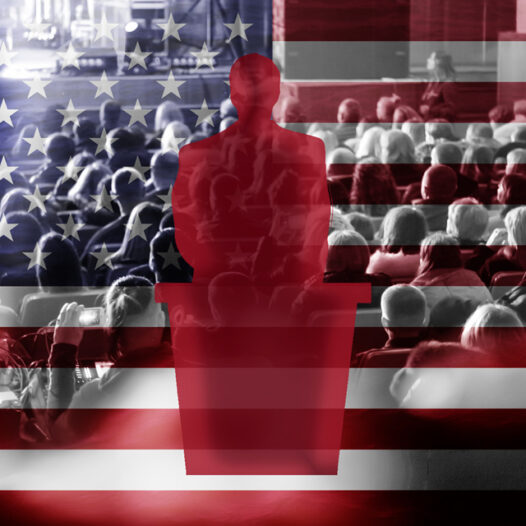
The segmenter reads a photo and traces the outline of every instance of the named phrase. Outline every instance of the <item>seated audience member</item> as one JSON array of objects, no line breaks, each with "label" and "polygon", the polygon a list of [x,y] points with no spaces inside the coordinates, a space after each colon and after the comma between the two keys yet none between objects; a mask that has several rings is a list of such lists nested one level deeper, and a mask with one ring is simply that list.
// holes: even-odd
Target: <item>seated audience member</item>
[{"label": "seated audience member", "polygon": [[42,131],[42,136],[46,136],[48,137],[53,134],[63,132],[64,130],[62,126],[63,119],[63,115],[58,111],[66,109],[61,104],[57,104],[46,107],[46,108],[39,123],[37,123],[38,128]]},{"label": "seated audience member", "polygon": [[[79,326],[78,319],[83,307],[73,303],[64,304],[57,320],[51,352],[49,358],[50,376],[47,400],[48,416],[50,420],[52,437],[65,443],[72,443],[77,439],[87,439],[87,433],[107,434],[119,440],[119,434],[129,440],[139,425],[134,414],[121,415],[118,426],[112,421],[110,425],[103,416],[99,421],[91,419],[87,422],[82,412],[66,410],[89,407],[94,409],[114,406],[117,402],[129,407],[139,407],[154,394],[161,395],[158,379],[153,375],[150,380],[140,373],[142,367],[164,367],[173,365],[172,351],[168,344],[163,344],[163,334],[165,326],[165,318],[161,305],[155,302],[153,284],[146,279],[130,275],[122,278],[112,284],[105,296],[104,308],[108,322],[107,336],[112,344],[111,355],[115,363],[103,377],[89,381],[79,389],[75,390],[75,364],[84,329]],[[137,330],[136,327],[148,327],[148,330]],[[97,349],[93,349],[91,353],[97,353]]]},{"label": "seated audience member", "polygon": [[504,124],[508,123],[512,121],[514,117],[513,110],[510,106],[503,104],[494,107],[489,111],[488,116],[489,122],[494,132],[500,127]]},{"label": "seated audience member", "polygon": [[13,189],[25,189],[30,190],[30,186],[29,182],[25,176],[17,170],[10,173],[10,179],[4,177],[0,179],[0,199],[2,199],[5,194]]},{"label": "seated audience member", "polygon": [[132,211],[136,206],[144,201],[145,195],[145,188],[139,173],[134,168],[121,168],[112,176],[111,193],[115,197],[115,201],[119,209],[119,216],[96,233],[91,238],[85,247],[80,260],[85,264],[88,257],[94,246],[104,243],[121,243],[123,239],[126,230],[125,226]]},{"label": "seated audience member", "polygon": [[511,142],[506,143],[499,148],[495,153],[494,159],[494,163],[498,166],[506,163],[507,155],[512,151],[516,149],[526,149],[526,124],[525,124],[515,130],[511,137]]},{"label": "seated audience member", "polygon": [[427,164],[431,161],[431,152],[436,145],[445,142],[451,142],[455,143],[459,140],[455,135],[453,129],[452,124],[444,119],[434,119],[425,123],[425,142],[420,144],[416,152],[416,156],[419,162]]},{"label": "seated audience member", "polygon": [[486,123],[471,123],[466,130],[465,141],[471,146],[482,146],[490,149],[494,155],[496,149],[500,148],[501,144],[493,138],[493,129],[491,125]]},{"label": "seated audience member", "polygon": [[421,191],[422,199],[413,200],[413,205],[418,205],[425,217],[429,231],[445,230],[447,222],[447,218],[448,210],[446,205],[450,204],[453,200],[457,187],[457,176],[455,172],[447,166],[441,165],[434,165],[427,169],[422,177],[421,186]]},{"label": "seated audience member", "polygon": [[221,119],[232,118],[236,120],[238,119],[238,115],[237,110],[230,98],[228,98],[221,101],[219,111],[220,117]]},{"label": "seated audience member", "polygon": [[75,186],[79,178],[80,168],[84,168],[95,161],[95,157],[91,153],[85,152],[80,152],[69,160],[64,169],[64,173],[57,181],[52,194],[54,198],[66,196],[73,186]]},{"label": "seated audience member", "polygon": [[378,120],[375,114],[370,114],[361,118],[358,123],[356,127],[356,137],[346,140],[343,145],[349,148],[354,152],[356,152],[359,144],[365,133],[368,129],[379,126]]},{"label": "seated audience member", "polygon": [[423,122],[423,121],[418,112],[411,107],[407,105],[399,105],[395,110],[393,114],[393,129],[401,130],[402,124],[413,119],[417,119],[418,122]]},{"label": "seated audience member", "polygon": [[448,342],[426,341],[419,344],[408,356],[405,366],[394,375],[390,388],[390,392],[397,401],[400,407],[407,409],[449,408],[456,407],[465,400],[472,388],[466,372],[471,367],[480,367],[487,363],[487,358],[485,354],[479,351],[467,348],[457,343]]},{"label": "seated audience member", "polygon": [[97,135],[101,135],[102,131],[104,130],[108,133],[119,126],[119,122],[121,117],[122,111],[121,105],[117,102],[113,100],[107,100],[102,103],[99,113],[100,126],[97,131]]},{"label": "seated audience member", "polygon": [[374,240],[375,231],[373,223],[371,219],[368,215],[358,212],[352,212],[346,215],[346,217],[352,228],[357,232],[363,236],[368,243]]},{"label": "seated audience member", "polygon": [[179,251],[175,242],[175,228],[167,228],[159,231],[152,240],[150,244],[150,252],[148,264],[141,265],[130,270],[131,274],[144,277],[155,283],[169,282],[172,283],[188,283],[192,281],[193,273],[192,267],[184,260]]},{"label": "seated audience member", "polygon": [[[460,168],[460,174],[479,183],[486,184],[490,183],[495,176],[495,170],[493,162],[494,155],[494,151],[490,148],[486,146],[482,146],[470,145],[465,151],[462,160],[462,164]],[[489,194],[487,197],[487,201],[489,201]]]},{"label": "seated audience member", "polygon": [[106,149],[108,156],[108,166],[114,173],[121,168],[134,166],[138,157],[142,166],[148,166],[150,161],[150,156],[144,148],[144,136],[140,136],[137,131],[126,128],[116,128],[107,134],[108,139],[106,145]]},{"label": "seated audience member", "polygon": [[42,291],[51,292],[64,292],[81,288],[84,283],[83,276],[79,260],[78,254],[72,242],[68,239],[56,233],[48,233],[41,238],[39,244],[41,252],[48,254],[45,259],[45,267],[37,264],[37,276],[38,284]]},{"label": "seated audience member", "polygon": [[98,146],[96,144],[92,139],[97,137],[97,128],[95,122],[86,118],[80,118],[78,122],[73,125],[73,134],[76,153],[84,152],[89,153],[94,155]]},{"label": "seated audience member", "polygon": [[[337,147],[328,154],[327,159],[327,177],[336,176],[352,176],[352,175],[357,159],[353,152],[349,148],[343,147]],[[350,192],[351,186],[349,183],[348,192]]]},{"label": "seated audience member", "polygon": [[157,151],[153,156],[151,162],[151,176],[145,186],[147,193],[147,199],[154,200],[155,204],[160,204],[158,197],[159,194],[166,194],[174,183],[177,176],[179,165],[179,157],[177,153],[169,150],[165,152]]},{"label": "seated audience member", "polygon": [[453,202],[448,208],[447,227],[446,229],[448,234],[455,238],[458,243],[461,247],[481,245],[484,241],[484,236],[488,226],[489,216],[488,209],[473,198],[463,198]]},{"label": "seated audience member", "polygon": [[33,192],[25,188],[16,188],[6,193],[0,201],[0,217],[5,216],[12,212],[21,212],[34,217],[46,231],[56,224],[57,218],[53,210],[49,206],[44,193],[42,201],[35,198]]},{"label": "seated audience member", "polygon": [[338,141],[337,137],[335,133],[329,130],[323,129],[314,129],[309,128],[308,133],[310,135],[318,138],[322,140],[325,146],[326,160],[331,152],[338,147]]},{"label": "seated audience member", "polygon": [[420,287],[426,297],[427,305],[431,309],[443,298],[451,296],[459,296],[472,301],[476,304],[492,301],[492,297],[489,291],[476,273],[463,267],[460,249],[455,239],[447,234],[439,233],[433,233],[423,240],[420,251],[420,264],[417,275],[411,284]]},{"label": "seated audience member", "polygon": [[191,135],[190,129],[183,123],[175,120],[167,125],[161,137],[161,151],[165,152],[168,151],[172,151],[179,152],[179,148],[184,145]]},{"label": "seated audience member", "polygon": [[39,171],[29,180],[33,184],[47,186],[54,186],[63,173],[58,167],[64,167],[75,153],[75,146],[73,140],[63,133],[55,133],[48,138],[46,142],[45,149],[46,160]]},{"label": "seated audience member", "polygon": [[357,159],[360,160],[371,157],[380,158],[381,152],[380,139],[385,130],[381,127],[377,125],[369,128],[363,133],[355,150]]},{"label": "seated audience member", "polygon": [[[38,127],[34,124],[28,124],[23,126],[13,143],[11,149],[11,157],[18,160],[27,159],[29,154],[30,144],[25,140],[34,137]],[[42,159],[44,155],[41,150],[31,152],[31,159]]]},{"label": "seated audience member", "polygon": [[110,169],[100,161],[94,161],[85,167],[76,182],[68,192],[68,198],[77,205],[78,209],[82,209],[94,200],[92,196],[97,194],[97,189],[100,183],[106,176],[111,175]]},{"label": "seated audience member", "polygon": [[219,130],[219,132],[223,132],[227,129],[237,121],[238,120],[233,117],[226,117],[220,121]]},{"label": "seated audience member", "polygon": [[500,126],[494,130],[494,137],[503,145],[512,141],[512,137],[515,132],[526,124],[526,100],[519,100],[514,103],[513,110],[513,120]]},{"label": "seated audience member", "polygon": [[415,158],[419,160],[417,153],[419,146],[425,142],[425,124],[421,118],[415,117],[404,122],[401,126],[401,131],[407,134],[412,140],[415,147]]},{"label": "seated audience member", "polygon": [[401,102],[401,98],[397,95],[394,94],[390,96],[383,96],[378,100],[376,108],[376,115],[380,123],[385,124],[391,125],[393,122],[393,118],[396,108],[400,106]]},{"label": "seated audience member", "polygon": [[360,211],[374,217],[384,216],[388,209],[400,202],[400,198],[395,181],[388,167],[382,164],[375,158],[365,158],[355,165],[353,179],[353,183],[350,196],[350,201],[353,210]]},{"label": "seated audience member", "polygon": [[154,134],[150,136],[147,142],[147,149],[159,149],[161,146],[161,138],[167,126],[172,122],[177,122],[184,123],[184,118],[180,109],[176,103],[172,101],[165,101],[159,105],[156,110],[154,124]]},{"label": "seated audience member", "polygon": [[336,135],[340,145],[344,144],[347,140],[356,138],[356,128],[361,116],[361,107],[359,102],[355,99],[351,98],[347,98],[342,101],[338,107],[337,118],[338,125],[336,128]]},{"label": "seated audience member", "polygon": [[[500,233],[498,229],[488,240],[487,245],[497,250],[485,262],[479,272],[481,278],[487,285],[491,285],[491,280],[494,275],[499,272],[512,271],[520,271],[526,269],[526,206],[520,206],[508,212],[504,220],[506,228],[503,239],[499,241],[498,237]],[[504,246],[498,247],[499,244]]]},{"label": "seated audience member", "polygon": [[279,120],[285,123],[284,127],[287,129],[293,129],[293,130],[305,133],[307,132],[307,128],[305,124],[306,120],[305,115],[300,100],[293,96],[287,96],[282,99],[280,111],[281,117]]},{"label": "seated audience member", "polygon": [[523,323],[517,314],[511,309],[503,305],[487,304],[478,307],[476,311],[469,317],[462,332],[461,343],[466,346],[481,350],[489,354],[491,358],[491,363],[495,366],[507,366],[514,367],[526,365],[526,342]]},{"label": "seated audience member", "polygon": [[411,348],[418,344],[425,336],[425,330],[428,319],[428,311],[424,294],[417,288],[410,285],[401,284],[392,286],[384,291],[381,298],[382,325],[388,337],[387,341],[384,345],[381,350]]},{"label": "seated audience member", "polygon": [[97,186],[95,191],[90,197],[91,200],[80,209],[80,218],[83,223],[91,225],[105,226],[114,220],[118,218],[120,212],[114,196],[111,196],[112,174],[103,177]]},{"label": "seated audience member", "polygon": [[421,172],[418,166],[416,165],[414,145],[410,137],[400,130],[388,130],[381,135],[380,142],[381,153],[380,158],[381,162],[388,165],[395,180],[397,185],[406,185],[421,179]]},{"label": "seated audience member", "polygon": [[526,203],[526,176],[519,174],[510,174],[504,176],[500,181],[497,190],[496,202],[500,205],[498,214],[492,217],[490,221],[490,232],[494,229],[503,227],[505,218],[509,211]]},{"label": "seated audience member", "polygon": [[505,171],[506,175],[516,174],[517,175],[526,175],[526,149],[516,148],[508,153],[506,157],[506,167]]},{"label": "seated audience member", "polygon": [[465,176],[460,173],[460,168],[463,156],[461,148],[457,145],[450,142],[436,144],[431,153],[431,164],[433,165],[440,164],[448,166],[456,172],[457,176],[457,189],[455,197],[478,197],[479,190],[477,182]]},{"label": "seated audience member", "polygon": [[382,246],[371,257],[367,272],[372,274],[377,273],[383,273],[393,278],[405,277],[409,278],[415,275],[420,262],[420,244],[426,235],[427,229],[425,218],[422,212],[409,206],[402,206],[388,210],[383,223]]},{"label": "seated audience member", "polygon": [[428,339],[436,340],[446,342],[446,341],[459,342],[460,340],[462,331],[466,321],[474,311],[478,305],[471,300],[454,295],[445,297],[436,303],[431,310],[429,320],[429,327],[427,335]]},{"label": "seated audience member", "polygon": [[339,230],[331,233],[328,238],[329,249],[327,257],[326,270],[324,274],[324,282],[370,283],[373,285],[371,305],[377,305],[381,292],[377,287],[385,287],[391,284],[389,277],[384,274],[367,274],[366,270],[369,264],[370,258],[370,253],[368,245],[365,239],[357,232],[350,230]]}]

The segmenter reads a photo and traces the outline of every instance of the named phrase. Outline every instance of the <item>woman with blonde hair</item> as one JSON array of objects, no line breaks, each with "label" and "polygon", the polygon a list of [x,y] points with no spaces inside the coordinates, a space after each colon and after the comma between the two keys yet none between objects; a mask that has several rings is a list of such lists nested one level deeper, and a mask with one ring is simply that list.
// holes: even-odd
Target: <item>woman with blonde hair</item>
[{"label": "woman with blonde hair", "polygon": [[410,136],[399,130],[388,130],[383,133],[380,138],[380,160],[384,163],[389,165],[397,185],[406,185],[420,180],[422,173],[416,164],[415,155],[415,146]]}]

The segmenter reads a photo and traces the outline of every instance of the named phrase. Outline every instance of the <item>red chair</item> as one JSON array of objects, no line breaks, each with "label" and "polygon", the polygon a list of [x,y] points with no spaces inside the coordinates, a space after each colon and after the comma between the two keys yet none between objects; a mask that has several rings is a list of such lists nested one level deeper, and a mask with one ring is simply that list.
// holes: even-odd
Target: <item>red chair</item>
[{"label": "red chair", "polygon": [[495,300],[499,299],[511,289],[516,286],[520,283],[524,275],[524,271],[509,271],[505,272],[499,272],[495,274],[492,278],[490,286],[490,291],[492,295]]}]

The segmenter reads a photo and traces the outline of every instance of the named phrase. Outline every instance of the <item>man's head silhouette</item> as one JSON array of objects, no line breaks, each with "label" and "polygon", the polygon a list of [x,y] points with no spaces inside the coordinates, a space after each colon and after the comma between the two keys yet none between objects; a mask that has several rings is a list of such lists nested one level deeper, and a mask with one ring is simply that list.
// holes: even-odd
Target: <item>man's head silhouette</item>
[{"label": "man's head silhouette", "polygon": [[279,71],[272,60],[261,55],[255,53],[242,56],[233,64],[230,75],[231,99],[238,112],[240,121],[246,123],[254,118],[258,120],[271,119],[272,109],[279,97],[280,89],[280,76]]}]

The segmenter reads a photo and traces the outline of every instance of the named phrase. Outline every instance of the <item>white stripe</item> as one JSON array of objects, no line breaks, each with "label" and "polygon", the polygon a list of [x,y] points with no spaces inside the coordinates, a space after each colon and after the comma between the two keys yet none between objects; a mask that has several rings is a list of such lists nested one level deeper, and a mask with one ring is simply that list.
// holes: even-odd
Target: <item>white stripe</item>
[{"label": "white stripe", "polygon": [[526,467],[526,450],[341,450],[338,475],[302,476],[289,475],[241,476],[186,476],[183,450],[3,450],[0,453],[0,490],[51,491],[119,491],[345,491],[368,491],[441,489],[456,490],[526,490],[524,471]]},{"label": "white stripe", "polygon": [[[426,382],[438,391],[419,404],[422,409],[526,409],[526,368],[426,368],[418,370]],[[100,396],[98,405],[88,402],[75,407],[86,409],[175,409],[179,408],[177,392],[176,374],[171,368],[159,368],[143,369],[137,368],[126,372],[130,381],[129,385],[136,385],[133,389],[123,390],[123,395],[111,398]],[[389,392],[389,385],[398,368],[350,368],[345,407],[349,409],[388,409],[397,407],[396,401]],[[249,397],[228,404],[230,408],[248,408],[253,407]],[[287,374],[287,369],[269,370],[269,390],[273,384],[271,380],[272,376]],[[235,375],[246,376],[247,370],[241,369],[229,369],[230,380],[235,381]],[[295,399],[289,406],[296,408],[313,406],[308,400],[302,403]],[[293,381],[297,381],[298,370],[291,369],[290,373]],[[207,372],[203,369],[194,372],[202,372],[204,385]],[[321,401],[316,406],[328,407],[332,405]],[[209,407],[214,407],[214,403],[211,399]],[[281,408],[286,408],[288,403],[284,402]],[[46,408],[36,404],[34,408]],[[442,393],[449,395],[444,399]],[[329,381],[334,378],[328,375]],[[463,387],[469,388],[464,392]]]}]

